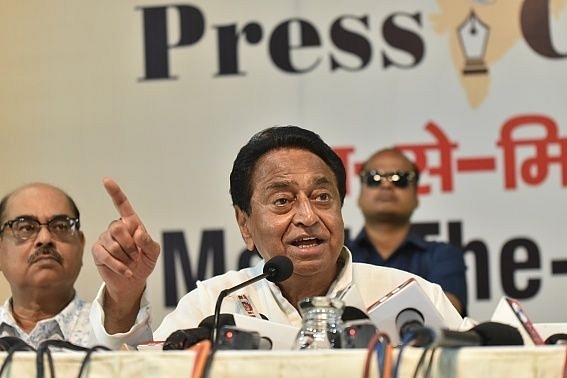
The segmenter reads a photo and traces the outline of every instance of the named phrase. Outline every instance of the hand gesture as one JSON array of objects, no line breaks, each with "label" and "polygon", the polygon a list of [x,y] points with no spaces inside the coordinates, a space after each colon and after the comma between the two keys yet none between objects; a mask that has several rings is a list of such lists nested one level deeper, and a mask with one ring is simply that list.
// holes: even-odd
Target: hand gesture
[{"label": "hand gesture", "polygon": [[160,252],[160,246],[151,238],[127,197],[116,182],[109,178],[104,178],[103,183],[105,188],[112,200],[120,218],[110,223],[106,231],[101,234],[91,249],[94,261],[102,278],[106,284],[106,294],[105,301],[110,300],[121,307],[123,312],[129,307],[133,306],[138,308],[140,297],[145,287],[146,280],[154,268]]}]

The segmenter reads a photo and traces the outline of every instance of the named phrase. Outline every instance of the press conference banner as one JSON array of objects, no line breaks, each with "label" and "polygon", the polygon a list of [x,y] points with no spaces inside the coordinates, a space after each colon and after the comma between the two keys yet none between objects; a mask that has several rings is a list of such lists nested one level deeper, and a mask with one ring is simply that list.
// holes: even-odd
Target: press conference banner
[{"label": "press conference banner", "polygon": [[[533,322],[565,322],[567,302],[561,298],[567,283],[567,239],[565,210],[567,181],[567,6],[565,0],[376,0],[372,1],[294,0],[189,1],[185,2],[88,0],[78,1],[34,1],[0,2],[0,64],[2,195],[26,182],[45,181],[62,187],[78,201],[87,242],[83,270],[76,287],[81,297],[92,299],[101,281],[92,262],[90,246],[112,220],[119,217],[101,183],[104,176],[112,177],[122,186],[152,235],[162,245],[161,257],[148,285],[156,324],[198,280],[254,263],[238,232],[228,191],[230,170],[238,149],[256,132],[271,125],[299,125],[319,133],[340,155],[347,169],[348,191],[343,211],[348,234],[354,237],[364,222],[356,205],[359,186],[357,171],[361,162],[377,149],[397,145],[415,159],[423,171],[419,189],[420,203],[412,221],[429,239],[447,241],[463,247],[468,268],[469,314],[477,320],[488,320],[503,295],[519,298]],[[4,298],[10,293],[6,281],[2,281]]]}]

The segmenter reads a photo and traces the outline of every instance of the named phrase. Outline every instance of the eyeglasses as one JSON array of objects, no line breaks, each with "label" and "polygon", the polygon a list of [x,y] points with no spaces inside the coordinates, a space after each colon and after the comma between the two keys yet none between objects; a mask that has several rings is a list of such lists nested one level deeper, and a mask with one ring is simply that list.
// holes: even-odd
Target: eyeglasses
[{"label": "eyeglasses", "polygon": [[403,171],[387,172],[383,172],[376,170],[371,170],[369,171],[362,171],[360,174],[361,182],[366,184],[369,187],[379,187],[383,182],[388,181],[398,188],[406,188],[412,183],[417,182],[417,175],[415,171]]},{"label": "eyeglasses", "polygon": [[38,234],[42,226],[46,226],[52,235],[59,240],[66,240],[72,237],[79,228],[80,226],[80,222],[78,218],[73,218],[61,215],[54,217],[45,223],[41,223],[37,219],[30,217],[19,217],[4,223],[0,228],[0,233],[1,235],[8,226],[11,229],[13,234],[16,239],[23,241],[30,239],[34,239]]}]

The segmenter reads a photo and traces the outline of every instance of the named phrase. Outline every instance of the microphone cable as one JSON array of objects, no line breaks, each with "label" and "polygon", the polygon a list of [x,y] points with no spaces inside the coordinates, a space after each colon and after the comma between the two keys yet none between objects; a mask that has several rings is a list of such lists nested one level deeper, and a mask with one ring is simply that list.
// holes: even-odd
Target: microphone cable
[{"label": "microphone cable", "polygon": [[80,378],[82,377],[87,365],[90,360],[93,353],[100,350],[106,351],[110,351],[111,349],[101,345],[97,345],[88,349],[86,352],[86,354],[81,363],[80,369],[78,374],[77,377]]},{"label": "microphone cable", "polygon": [[0,351],[6,351],[7,353],[3,362],[0,368],[0,378],[6,369],[10,364],[16,351],[35,351],[35,348],[25,342],[19,338],[12,336],[6,336],[0,338]]},{"label": "microphone cable", "polygon": [[422,377],[426,377],[430,376],[433,363],[434,355],[437,350],[436,346],[432,348],[428,347],[423,349],[413,374],[412,378],[417,378],[419,373],[420,369],[423,369],[424,363],[426,358],[429,352],[429,357],[427,365],[425,367],[425,371]]},{"label": "microphone cable", "polygon": [[[434,346],[431,346],[431,341],[429,339],[429,333],[423,333],[419,328],[407,330],[403,336],[393,373],[393,378],[397,378],[402,358],[403,352],[407,347],[413,343],[417,343],[419,345],[424,343],[425,345],[413,373],[413,378],[417,378],[419,371],[425,369],[423,376],[425,378],[430,377],[432,369],[435,353],[438,348]],[[429,358],[427,363],[424,368],[425,360],[429,352]]]},{"label": "microphone cable", "polygon": [[367,348],[367,353],[365,359],[363,378],[370,378],[370,365],[373,353],[376,352],[377,358],[377,364],[378,376],[382,378],[390,378],[392,356],[393,352],[393,348],[391,344],[389,336],[383,332],[376,332],[369,341]]},{"label": "microphone cable", "polygon": [[49,370],[51,378],[55,378],[55,371],[52,357],[50,347],[56,347],[62,349],[67,349],[75,351],[82,351],[86,353],[82,361],[78,375],[79,378],[81,377],[90,359],[93,352],[100,350],[110,351],[111,349],[101,345],[97,345],[92,347],[83,347],[64,340],[53,339],[49,339],[40,343],[36,352],[36,374],[37,378],[45,378],[45,368],[44,364],[45,356],[47,356]]},{"label": "microphone cable", "polygon": [[399,368],[401,363],[403,352],[410,343],[414,340],[415,336],[414,331],[410,331],[405,333],[401,343],[399,347],[399,350],[395,364],[393,369],[392,378],[397,378],[398,376]]}]

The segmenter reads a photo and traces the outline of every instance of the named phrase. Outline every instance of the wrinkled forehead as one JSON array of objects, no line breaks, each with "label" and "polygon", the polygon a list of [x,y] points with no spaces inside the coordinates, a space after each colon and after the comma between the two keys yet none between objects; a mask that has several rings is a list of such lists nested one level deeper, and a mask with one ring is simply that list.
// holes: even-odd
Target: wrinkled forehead
[{"label": "wrinkled forehead", "polygon": [[337,180],[330,166],[326,164],[324,160],[314,153],[307,150],[294,148],[292,149],[283,149],[271,150],[258,159],[253,169],[251,177],[251,187],[254,192],[254,188],[261,188],[269,182],[281,182],[292,181],[301,178],[301,179],[314,184],[327,182],[331,185],[337,187]]}]

